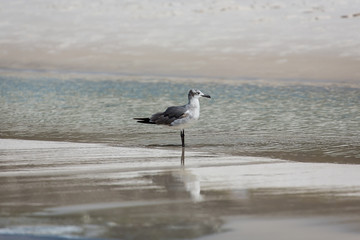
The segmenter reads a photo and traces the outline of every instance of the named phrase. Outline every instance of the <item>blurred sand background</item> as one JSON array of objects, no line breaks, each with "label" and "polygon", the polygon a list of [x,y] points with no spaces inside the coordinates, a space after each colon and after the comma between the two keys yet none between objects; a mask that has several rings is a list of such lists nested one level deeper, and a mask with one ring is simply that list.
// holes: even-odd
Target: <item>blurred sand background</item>
[{"label": "blurred sand background", "polygon": [[88,1],[82,0],[68,1],[15,0],[0,2],[0,68],[15,70],[21,69],[90,72],[104,72],[143,75],[157,75],[195,77],[288,79],[321,80],[347,82],[356,82],[360,76],[359,66],[360,62],[360,0],[327,1],[323,0],[311,1],[280,0],[272,1],[261,0],[229,1],[206,0],[189,2],[184,0],[177,1],[157,0],[135,1],[108,1],[100,0]]}]

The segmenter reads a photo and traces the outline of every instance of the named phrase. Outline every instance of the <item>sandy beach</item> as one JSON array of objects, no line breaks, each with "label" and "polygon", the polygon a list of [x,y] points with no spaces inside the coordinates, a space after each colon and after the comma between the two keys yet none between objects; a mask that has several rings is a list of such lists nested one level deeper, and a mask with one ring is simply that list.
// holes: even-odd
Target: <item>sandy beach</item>
[{"label": "sandy beach", "polygon": [[151,239],[236,239],[240,238],[255,239],[268,239],[269,235],[281,239],[357,239],[360,233],[359,224],[360,178],[358,173],[360,165],[351,165],[320,163],[302,163],[276,159],[220,155],[185,151],[185,165],[181,164],[181,148],[172,150],[137,148],[126,148],[101,144],[39,141],[0,139],[0,168],[1,196],[0,239],[7,239],[71,239]]},{"label": "sandy beach", "polygon": [[92,0],[91,4],[83,0],[46,3],[35,1],[14,0],[1,3],[2,11],[0,18],[0,68],[9,69],[55,70],[89,72],[106,72],[126,74],[165,76],[232,78],[260,78],[268,80],[283,79],[326,80],[335,80],[343,82],[358,82],[360,54],[359,15],[357,10],[360,6],[359,1],[285,1],[279,0],[274,2],[249,0],[243,1],[215,1],[205,0],[194,3],[186,1],[171,1],[161,0],[126,2]]}]

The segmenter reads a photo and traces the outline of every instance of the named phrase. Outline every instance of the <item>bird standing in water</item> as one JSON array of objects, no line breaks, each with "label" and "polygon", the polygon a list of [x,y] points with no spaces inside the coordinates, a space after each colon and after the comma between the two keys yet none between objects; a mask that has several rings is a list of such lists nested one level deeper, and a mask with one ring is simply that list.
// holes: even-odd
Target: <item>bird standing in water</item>
[{"label": "bird standing in water", "polygon": [[200,113],[200,105],[199,98],[202,97],[211,98],[210,96],[203,93],[199,90],[195,89],[191,89],[188,94],[188,104],[180,106],[173,106],[169,107],[163,112],[155,113],[149,118],[133,118],[138,121],[136,122],[150,124],[164,125],[179,129],[181,129],[180,133],[182,142],[182,147],[185,147],[185,133],[184,129],[189,125],[199,119]]}]

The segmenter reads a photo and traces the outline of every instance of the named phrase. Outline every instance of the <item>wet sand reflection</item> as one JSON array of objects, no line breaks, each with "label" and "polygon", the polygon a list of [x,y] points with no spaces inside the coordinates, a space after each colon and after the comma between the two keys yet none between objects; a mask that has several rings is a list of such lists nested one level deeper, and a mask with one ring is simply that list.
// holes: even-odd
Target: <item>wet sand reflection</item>
[{"label": "wet sand reflection", "polygon": [[[254,239],[264,239],[267,223],[285,236],[291,237],[291,232],[286,230],[286,223],[293,224],[288,228],[302,233],[302,237],[311,239],[312,235],[308,234],[306,226],[313,223],[326,226],[315,233],[322,237],[330,229],[338,229],[327,239],[338,239],[348,233],[343,239],[350,239],[351,234],[360,234],[360,189],[358,171],[359,165],[297,163],[271,159],[209,155],[187,151],[185,164],[185,149],[182,149],[179,166],[179,150],[127,149],[95,144],[84,144],[7,140],[1,140],[0,155],[0,210],[0,238],[6,235],[24,234],[28,236],[58,236],[94,238],[135,239],[172,239],[209,238],[224,234],[227,240],[232,233],[233,239],[255,235]],[[239,231],[243,226],[248,226],[247,231]],[[257,230],[251,233],[250,226]]]}]

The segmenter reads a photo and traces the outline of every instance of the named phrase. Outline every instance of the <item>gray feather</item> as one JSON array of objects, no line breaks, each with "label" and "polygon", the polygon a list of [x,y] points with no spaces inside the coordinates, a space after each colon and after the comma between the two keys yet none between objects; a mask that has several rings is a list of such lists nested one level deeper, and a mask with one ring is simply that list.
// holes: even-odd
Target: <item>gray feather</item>
[{"label": "gray feather", "polygon": [[180,119],[186,116],[185,113],[187,110],[187,109],[184,104],[184,106],[176,106],[168,107],[165,112],[163,112],[157,113],[151,116],[150,121],[155,123],[158,124],[171,125],[172,122],[177,119]]}]

